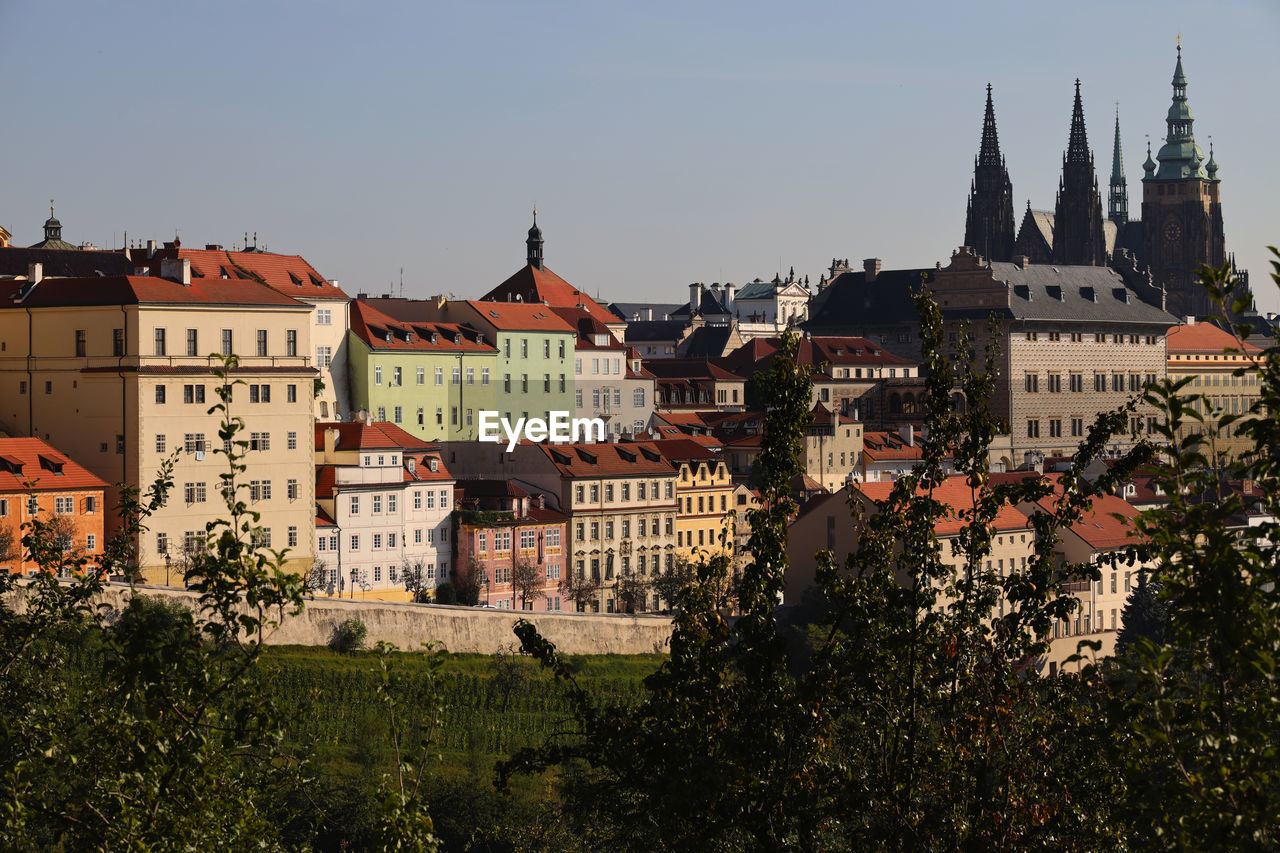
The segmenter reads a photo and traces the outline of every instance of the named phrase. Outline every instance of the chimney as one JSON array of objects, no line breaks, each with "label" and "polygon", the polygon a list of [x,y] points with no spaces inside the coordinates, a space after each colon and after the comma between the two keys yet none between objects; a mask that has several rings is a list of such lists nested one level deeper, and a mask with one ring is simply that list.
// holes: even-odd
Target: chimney
[{"label": "chimney", "polygon": [[1012,257],[1012,261],[1016,267],[1024,270],[1028,268],[1030,261],[1029,256],[1025,255],[1016,255]]},{"label": "chimney", "polygon": [[881,269],[881,259],[875,258],[871,258],[863,260],[865,280],[867,282],[874,281]]},{"label": "chimney", "polygon": [[537,508],[541,509],[545,509],[545,505],[546,501],[545,494],[540,493],[536,496],[535,500]]},{"label": "chimney", "polygon": [[724,284],[724,302],[726,309],[732,313],[735,294],[735,286],[731,281]]},{"label": "chimney", "polygon": [[689,284],[689,290],[690,296],[689,307],[691,316],[698,310],[701,299],[702,284],[697,282]]},{"label": "chimney", "polygon": [[[1184,317],[1184,324],[1188,326],[1194,326],[1196,322],[1196,318],[1193,316],[1187,315],[1189,316]],[[37,264],[33,266],[38,266]]]},{"label": "chimney", "polygon": [[330,460],[336,451],[336,445],[340,433],[337,428],[330,427],[324,430],[324,452],[326,461]]},{"label": "chimney", "polygon": [[33,287],[43,280],[43,263],[32,263],[28,265],[28,288]]},{"label": "chimney", "polygon": [[915,442],[914,426],[911,424],[904,424],[899,427],[900,437],[907,446],[914,448]]},{"label": "chimney", "polygon": [[146,241],[147,257],[149,259],[154,257],[156,250],[156,241],[153,239]]},{"label": "chimney", "polygon": [[646,309],[646,319],[652,322],[653,318],[653,311],[652,306]]},{"label": "chimney", "polygon": [[189,258],[161,258],[160,277],[179,283],[185,286],[191,286],[191,262]]}]

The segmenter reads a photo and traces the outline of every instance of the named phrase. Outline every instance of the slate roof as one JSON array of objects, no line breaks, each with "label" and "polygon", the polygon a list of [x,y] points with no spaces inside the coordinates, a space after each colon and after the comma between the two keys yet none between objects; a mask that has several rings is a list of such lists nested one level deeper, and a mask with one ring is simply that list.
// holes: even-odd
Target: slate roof
[{"label": "slate roof", "polygon": [[773,298],[781,285],[774,282],[765,282],[758,279],[744,285],[735,295],[735,301],[744,299],[753,300],[768,300]]},{"label": "slate roof", "polygon": [[[659,321],[668,319],[673,312],[682,307],[682,303],[647,303],[615,302],[608,305],[609,311],[622,320],[629,322],[652,319]],[[652,312],[652,318],[648,312]]]},{"label": "slate roof", "polygon": [[[107,483],[47,443],[37,438],[0,438],[0,492],[57,492],[77,490],[106,490]],[[34,484],[28,488],[28,481]]]},{"label": "slate roof", "polygon": [[905,269],[901,270],[883,270],[870,282],[865,281],[865,271],[859,270],[840,274],[821,292],[815,296],[810,308],[810,319],[801,325],[819,335],[824,328],[839,329],[862,323],[887,324],[898,323],[918,325],[918,314],[911,295],[918,290],[923,280],[931,282],[935,269]]},{"label": "slate roof", "polygon": [[0,251],[0,276],[27,276],[31,263],[41,263],[43,267],[42,274],[46,277],[80,277],[130,275],[134,273],[136,265],[119,252],[101,251],[2,247]]},{"label": "slate roof", "polygon": [[669,359],[652,359],[646,362],[646,368],[659,379],[708,379],[719,381],[742,382],[744,378],[721,367],[706,358],[671,358]]},{"label": "slate roof", "polygon": [[684,358],[716,358],[724,355],[733,330],[729,325],[706,325],[693,330],[686,339],[682,340],[680,348]]},{"label": "slate roof", "polygon": [[[702,316],[715,315],[729,315],[730,313],[724,302],[724,291],[722,290],[719,296],[709,288],[702,288],[698,311]],[[686,318],[690,316],[689,304],[686,302],[670,313],[672,318]]]},{"label": "slate roof", "polygon": [[628,343],[677,341],[682,338],[686,326],[685,322],[678,320],[629,321],[626,328],[625,337]]},{"label": "slate roof", "polygon": [[1015,320],[1055,320],[1097,323],[1146,324],[1161,326],[1163,330],[1177,323],[1177,319],[1167,312],[1142,301],[1135,292],[1126,287],[1121,275],[1109,267],[1095,266],[1056,266],[1048,264],[1030,264],[1025,268],[1009,262],[992,262],[990,266],[993,277],[1011,286],[1010,311]]}]

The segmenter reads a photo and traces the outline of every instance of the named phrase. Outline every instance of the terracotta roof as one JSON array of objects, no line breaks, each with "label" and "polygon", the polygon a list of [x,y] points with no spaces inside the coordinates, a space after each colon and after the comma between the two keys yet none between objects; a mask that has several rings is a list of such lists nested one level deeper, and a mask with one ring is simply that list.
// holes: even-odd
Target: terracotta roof
[{"label": "terracotta roof", "polygon": [[336,523],[323,508],[316,507],[316,518],[315,522],[317,528],[326,527],[337,527]]},{"label": "terracotta roof", "polygon": [[[933,492],[932,498],[948,507],[950,512],[935,521],[934,529],[937,536],[950,536],[960,532],[963,525],[958,513],[973,509],[972,493],[964,475],[955,475],[946,478]],[[998,531],[1017,530],[1029,528],[1031,524],[1027,516],[1014,507],[1006,505],[999,509],[994,520],[994,529]],[[869,499],[875,501],[886,501],[896,484],[891,482],[859,483],[851,486]],[[923,496],[927,491],[920,489],[916,493]]]},{"label": "terracotta roof", "polygon": [[[1090,505],[1083,510],[1079,519],[1069,529],[1094,549],[1118,548],[1138,543],[1137,535],[1132,521],[1141,511],[1123,499],[1113,494],[1103,494],[1092,497]],[[1048,512],[1053,512],[1061,491],[1055,490],[1055,494],[1040,499],[1037,504]],[[1058,478],[1053,477],[1055,484]]]},{"label": "terracotta roof", "polygon": [[[107,483],[42,440],[35,438],[0,438],[0,492],[55,492],[77,490],[106,490]],[[31,482],[35,485],[29,489],[26,482]]]},{"label": "terracotta roof", "polygon": [[709,359],[686,359],[673,358],[669,359],[650,359],[645,362],[645,367],[658,379],[681,380],[709,379],[716,381],[745,382],[745,378],[718,365]]},{"label": "terracotta roof", "polygon": [[[817,369],[823,364],[893,366],[916,366],[918,362],[889,352],[880,345],[862,337],[814,336],[799,340],[796,355],[797,363]],[[754,338],[717,362],[724,367],[737,373],[745,375],[769,366],[781,346],[781,338]]]},{"label": "terracotta roof", "polygon": [[111,276],[88,278],[48,278],[38,283],[24,300],[16,303],[5,298],[0,305],[7,308],[157,304],[174,304],[260,306],[268,305],[306,307],[304,303],[282,294],[254,280],[232,279],[193,279],[189,286],[158,277],[140,276]]},{"label": "terracotta roof", "polygon": [[[1167,352],[1171,355],[1221,355],[1229,351],[1234,355],[1256,355],[1262,352],[1261,348],[1247,342],[1242,345],[1232,334],[1209,322],[1197,322],[1193,324],[1173,326],[1168,330],[1166,340]],[[1220,360],[1217,364],[1225,366]]]},{"label": "terracotta roof", "polygon": [[[426,454],[414,453],[405,453],[405,460],[413,459],[415,463],[414,470],[411,474],[406,465],[404,477],[404,481],[421,482],[441,481],[445,480],[453,481],[454,477],[448,470],[440,454],[435,452]],[[433,460],[436,464],[436,472],[429,469]]]},{"label": "terracotta roof", "polygon": [[398,350],[432,352],[496,352],[496,345],[481,341],[482,334],[472,327],[461,324],[432,322],[406,322],[398,320],[359,300],[351,302],[351,331],[372,349],[383,351]]},{"label": "terracotta roof", "polygon": [[573,333],[575,329],[565,321],[547,306],[535,304],[489,301],[467,300],[464,302],[478,313],[484,321],[496,329],[504,331],[541,331]]},{"label": "terracotta roof", "polygon": [[869,431],[864,433],[864,452],[869,459],[873,461],[920,459],[923,452],[921,444],[918,438],[914,446],[909,446],[898,432],[875,432]]},{"label": "terracotta roof", "polygon": [[163,258],[190,259],[193,278],[256,278],[274,290],[292,297],[343,299],[349,298],[338,286],[326,280],[309,262],[297,255],[284,255],[260,251],[232,252],[222,250],[175,248],[166,247],[156,251],[154,257],[144,262],[156,273]]},{"label": "terracotta roof", "polygon": [[529,496],[529,492],[511,480],[499,479],[485,479],[468,479],[459,481],[456,488],[460,494],[460,498],[499,497],[517,498]]},{"label": "terracotta roof", "polygon": [[392,449],[411,449],[434,448],[436,443],[416,437],[390,422],[376,422],[369,424],[361,422],[345,422],[341,423],[317,422],[315,426],[315,446],[317,450],[323,450],[325,446],[325,433],[332,428],[339,432],[336,449],[341,450]]},{"label": "terracotta roof", "polygon": [[800,472],[793,475],[788,482],[789,488],[793,491],[808,491],[823,492],[827,491],[822,485],[804,472]]},{"label": "terracotta roof", "polygon": [[482,297],[484,301],[508,301],[518,295],[525,304],[545,303],[549,307],[568,308],[581,307],[596,320],[608,324],[622,324],[620,320],[609,310],[544,266],[540,269],[527,265]]},{"label": "terracotta roof", "polygon": [[[551,310],[559,316],[577,332],[576,350],[628,350],[627,357],[632,357],[627,346],[616,338],[607,325],[582,307],[563,307],[551,306]],[[606,336],[606,344],[596,344],[595,337],[602,334]]]},{"label": "terracotta roof", "polygon": [[703,462],[718,462],[721,457],[706,446],[690,437],[655,440],[647,443],[657,449],[662,456],[673,462]]},{"label": "terracotta roof", "polygon": [[336,478],[336,465],[323,465],[316,468],[316,480],[315,493],[317,498],[332,498],[334,493],[333,488]]},{"label": "terracotta roof", "polygon": [[586,478],[608,476],[673,475],[676,469],[655,446],[653,441],[619,444],[606,443],[586,444],[542,444],[536,445],[560,472],[562,476],[570,478]]}]

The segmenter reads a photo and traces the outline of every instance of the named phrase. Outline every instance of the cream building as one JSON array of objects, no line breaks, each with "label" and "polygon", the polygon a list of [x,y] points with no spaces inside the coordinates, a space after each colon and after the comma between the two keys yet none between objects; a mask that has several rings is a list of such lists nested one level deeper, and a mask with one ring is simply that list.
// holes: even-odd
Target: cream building
[{"label": "cream building", "polygon": [[218,402],[217,353],[237,354],[230,414],[244,420],[245,471],[238,479],[238,497],[261,516],[262,546],[288,550],[288,565],[301,570],[311,565],[314,510],[312,455],[312,386],[317,374],[308,355],[311,306],[248,279],[192,278],[189,262],[173,259],[164,265],[165,277],[118,276],[87,279],[44,279],[38,267],[24,280],[5,282],[0,307],[0,424],[8,433],[45,438],[111,486],[107,494],[107,537],[119,526],[114,513],[122,484],[146,490],[167,458],[174,459],[173,488],[165,505],[146,521],[147,531],[138,543],[139,570],[149,582],[177,581],[185,549],[198,547],[208,521],[229,515],[219,490],[227,464],[218,430],[223,416],[208,410]]},{"label": "cream building", "polygon": [[[1188,377],[1192,379],[1182,393],[1189,395],[1202,395],[1208,400],[1196,400],[1193,405],[1205,418],[1205,422],[1191,421],[1178,433],[1181,440],[1191,430],[1212,434],[1219,418],[1225,415],[1246,416],[1259,397],[1261,388],[1260,348],[1252,344],[1240,342],[1232,335],[1215,325],[1188,317],[1183,323],[1167,330],[1167,370],[1170,379],[1175,381]],[[1238,436],[1238,425],[1228,425],[1202,450],[1207,454],[1233,457],[1253,447],[1253,440]]]},{"label": "cream building", "polygon": [[735,549],[732,534],[732,518],[734,487],[729,471],[719,455],[693,439],[680,438],[654,441],[652,445],[677,469],[676,490],[677,507],[676,528],[676,552],[678,556],[694,561],[719,554],[733,554]]}]

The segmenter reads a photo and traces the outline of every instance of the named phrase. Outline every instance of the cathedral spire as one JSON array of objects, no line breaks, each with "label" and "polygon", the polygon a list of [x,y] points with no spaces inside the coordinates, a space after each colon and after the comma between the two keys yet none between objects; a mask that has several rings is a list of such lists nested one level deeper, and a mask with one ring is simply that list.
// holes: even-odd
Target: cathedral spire
[{"label": "cathedral spire", "polygon": [[1066,159],[1070,163],[1091,163],[1091,157],[1088,149],[1080,88],[1080,81],[1077,77],[1075,84],[1075,93]]},{"label": "cathedral spire", "polygon": [[1079,78],[1075,83],[1075,91],[1068,147],[1063,159],[1063,169],[1055,211],[1052,255],[1053,263],[1071,265],[1105,265],[1107,261],[1105,240],[1102,224],[1102,209],[1093,157],[1089,149],[1085,129]]},{"label": "cathedral spire", "polygon": [[1001,166],[1003,162],[1000,153],[994,113],[992,94],[992,85],[988,83],[983,129],[978,160],[978,165],[985,166]]},{"label": "cathedral spire", "polygon": [[1109,219],[1122,227],[1128,220],[1128,209],[1127,186],[1124,174],[1118,108],[1117,103],[1113,153],[1113,159],[1109,192]]},{"label": "cathedral spire", "polygon": [[988,84],[982,133],[966,215],[965,244],[989,260],[1006,261],[1012,256],[1015,232],[1012,198],[1012,188],[1004,160],[1000,153],[993,106],[992,87]]}]

